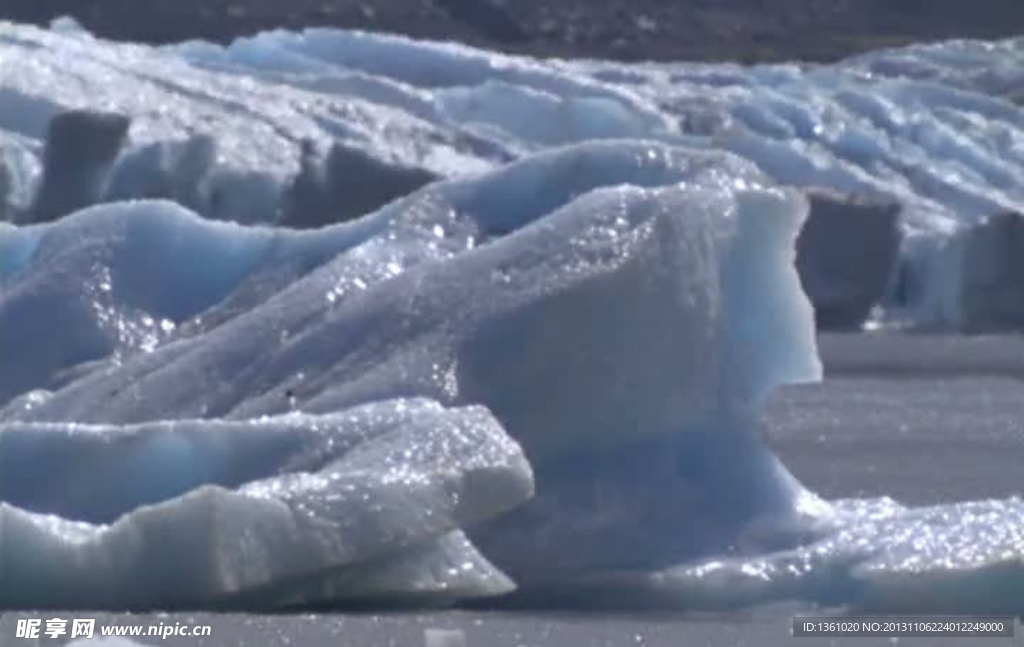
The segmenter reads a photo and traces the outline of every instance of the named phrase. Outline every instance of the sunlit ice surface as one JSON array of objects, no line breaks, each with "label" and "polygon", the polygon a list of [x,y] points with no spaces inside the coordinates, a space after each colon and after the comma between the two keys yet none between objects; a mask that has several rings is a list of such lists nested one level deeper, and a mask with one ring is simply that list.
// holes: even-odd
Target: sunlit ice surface
[{"label": "sunlit ice surface", "polygon": [[[1010,499],[909,510],[887,500],[823,501],[800,485],[762,443],[757,416],[774,386],[820,379],[812,312],[793,266],[794,241],[807,215],[805,187],[891,196],[901,200],[905,262],[920,278],[898,315],[926,322],[954,316],[958,303],[945,287],[960,258],[945,251],[963,228],[1021,204],[1024,112],[1010,100],[1024,81],[1021,42],[948,44],[872,54],[832,66],[622,65],[598,62],[544,62],[392,37],[324,30],[267,33],[223,47],[192,42],[160,49],[103,42],[79,31],[1,25],[0,35],[0,145],[4,210],[14,224],[0,224],[0,605],[7,607],[191,607],[267,609],[368,603],[442,605],[516,593],[527,598],[629,591],[646,604],[715,610],[788,600],[879,611],[1019,611],[1022,503]],[[335,140],[382,161],[373,172],[401,174],[414,167],[436,179],[360,217],[301,231],[287,226],[297,206],[287,198],[310,141]],[[64,184],[44,181],[44,141],[51,118],[71,108],[103,110],[131,119],[124,152]],[[71,192],[82,197],[82,209],[58,219],[36,217]],[[961,61],[991,62],[987,75]]]}]

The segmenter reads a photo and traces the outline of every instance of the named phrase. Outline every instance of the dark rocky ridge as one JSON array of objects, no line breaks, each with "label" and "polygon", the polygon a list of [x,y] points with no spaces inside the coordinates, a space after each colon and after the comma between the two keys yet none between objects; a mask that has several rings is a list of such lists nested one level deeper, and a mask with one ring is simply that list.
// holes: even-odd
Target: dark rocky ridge
[{"label": "dark rocky ridge", "polygon": [[60,15],[72,15],[92,31],[113,39],[153,42],[203,38],[222,41],[275,27],[294,28],[323,25],[399,33],[421,38],[450,39],[513,52],[570,57],[581,56],[621,59],[770,61],[787,59],[832,60],[868,50],[913,42],[959,38],[1000,38],[1024,34],[1024,3],[1019,0],[982,0],[976,3],[953,0],[624,0],[613,1],[569,0],[553,3],[546,0],[288,0],[175,0],[4,0],[0,5],[0,19],[43,24]]}]

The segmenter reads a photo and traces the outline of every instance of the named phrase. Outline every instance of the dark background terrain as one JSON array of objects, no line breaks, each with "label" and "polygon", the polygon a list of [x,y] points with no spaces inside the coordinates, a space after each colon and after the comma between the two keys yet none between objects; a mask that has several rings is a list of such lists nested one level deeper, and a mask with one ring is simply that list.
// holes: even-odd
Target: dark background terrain
[{"label": "dark background terrain", "polygon": [[0,0],[0,19],[44,24],[59,15],[72,15],[92,31],[109,38],[160,43],[195,38],[223,40],[275,27],[296,28],[325,25],[398,33],[433,39],[451,39],[513,52],[570,57],[593,57],[623,59],[772,61],[790,59],[828,61],[875,48],[925,41],[964,37],[994,39],[1024,34],[1024,0],[677,0],[124,0]]}]

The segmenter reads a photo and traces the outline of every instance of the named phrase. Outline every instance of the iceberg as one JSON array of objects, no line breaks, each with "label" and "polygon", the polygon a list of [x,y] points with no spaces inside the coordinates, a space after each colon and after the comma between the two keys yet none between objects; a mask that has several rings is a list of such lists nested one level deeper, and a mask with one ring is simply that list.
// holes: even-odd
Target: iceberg
[{"label": "iceberg", "polygon": [[[1024,40],[886,51],[829,66],[622,65],[599,61],[540,61],[382,35],[325,30],[265,33],[224,46],[195,42],[158,48],[104,42],[83,31],[0,25],[0,280],[0,607],[277,609],[344,604],[443,605],[510,594],[524,600],[593,599],[600,590],[646,604],[716,609],[788,599],[885,611],[946,610],[995,577],[1008,592],[1019,592],[1021,502],[1014,500],[907,510],[888,501],[823,501],[803,487],[765,445],[758,416],[774,387],[821,379],[814,321],[857,327],[876,309],[879,322],[965,327],[1007,316],[1000,294],[1016,294],[1014,254],[989,254],[1014,228],[1024,194],[1024,111],[1010,100],[1021,77],[1002,62],[1024,58]],[[839,270],[827,261],[852,240],[867,252]],[[992,76],[972,72],[977,61],[994,63]]]},{"label": "iceberg", "polygon": [[[806,516],[806,493],[758,440],[753,425],[762,402],[775,384],[818,378],[811,312],[793,265],[794,241],[808,207],[800,194],[776,187],[753,166],[726,154],[617,142],[581,145],[528,159],[480,178],[435,184],[360,221],[305,233],[205,222],[181,208],[158,202],[94,207],[51,225],[5,230],[5,248],[33,247],[5,279],[66,303],[63,278],[79,258],[102,277],[109,302],[145,318],[175,321],[168,334],[146,345],[114,344],[46,390],[26,390],[0,412],[0,471],[7,605],[171,606],[189,604],[272,606],[348,600],[446,600],[500,593],[538,580],[537,559],[575,554],[580,572],[635,561],[637,540],[658,544],[642,565],[668,564],[707,553],[769,517],[774,528],[755,540],[785,544]],[[20,332],[28,347],[56,337],[73,349],[81,318],[59,318],[69,329]],[[591,490],[630,483],[619,502],[601,502]],[[674,516],[706,519],[702,537],[687,536]],[[148,562],[167,565],[167,577],[139,579],[139,570]],[[544,489],[520,514],[500,515],[532,498],[535,472]],[[723,512],[712,503],[725,491],[735,504]],[[26,321],[25,311],[12,304],[9,321]],[[542,532],[556,542],[515,541]],[[532,200],[504,200],[509,190]]]},{"label": "iceberg", "polygon": [[[177,332],[172,344],[150,339],[138,367],[130,370],[123,357],[116,362],[122,371],[97,370],[48,401],[47,410],[64,409],[57,419],[34,407],[31,419],[126,422],[184,413],[177,407],[187,400],[195,415],[261,415],[281,412],[287,403],[256,384],[280,380],[288,371],[303,375],[295,391],[313,402],[361,402],[397,389],[393,384],[377,394],[376,381],[388,382],[384,357],[393,353],[394,368],[409,384],[431,384],[430,397],[447,399],[437,380],[449,369],[474,342],[470,321],[497,318],[544,285],[557,286],[564,273],[581,278],[617,258],[621,247],[655,225],[646,221],[670,207],[705,214],[686,225],[694,231],[665,230],[670,238],[695,236],[716,211],[745,213],[803,208],[796,196],[741,208],[712,201],[714,190],[727,199],[740,186],[755,190],[765,179],[752,166],[727,155],[695,152],[652,144],[608,143],[584,145],[532,158],[480,178],[435,185],[352,224],[304,233],[205,222],[165,203],[115,205],[82,212],[54,227],[10,229],[8,247],[36,244],[31,258],[40,262],[40,270],[15,272],[9,280],[66,291],[62,265],[44,261],[51,255],[81,255],[81,272],[96,271],[103,281],[87,281],[77,289],[90,290],[95,283],[117,303],[157,322],[169,319]],[[803,216],[787,216],[793,223],[757,226],[756,215],[742,215],[750,224],[731,233],[750,260],[737,258],[710,279],[735,283],[736,304],[715,297],[716,285],[685,287],[694,309],[701,298],[714,318],[693,331],[712,329],[726,306],[744,312],[773,307],[784,313],[805,309],[803,294],[792,293],[776,304],[773,290],[792,255],[785,236],[794,236]],[[772,379],[760,375],[778,369],[798,376],[815,371],[811,325],[794,316],[777,323],[767,314],[751,315],[735,333],[749,347],[741,380],[744,397],[763,397]],[[315,350],[321,370],[331,371],[331,362],[363,362],[368,331],[379,333],[382,355],[371,360],[381,380],[362,375],[357,384],[322,383],[305,363],[319,343],[332,351]],[[403,345],[384,341],[417,336],[444,341],[419,359],[437,375],[397,369],[408,360]],[[206,374],[219,386],[184,379],[170,389],[144,387],[138,378],[173,381],[179,369]],[[467,310],[464,332],[445,330],[444,318],[472,293],[478,307]],[[557,233],[582,254],[591,246],[607,250],[577,259],[556,257]],[[112,380],[102,408],[84,388],[91,379]],[[754,255],[757,236],[779,248],[764,259]],[[264,356],[278,376],[262,377],[250,358]],[[133,259],[145,258],[152,269],[143,278],[132,275]],[[351,299],[368,300],[359,317],[347,316]],[[160,396],[161,402],[141,402],[131,393],[143,390]],[[420,285],[465,286],[438,292],[435,300]],[[97,263],[90,241],[111,256],[109,263]],[[762,344],[759,335],[782,334],[787,343]],[[600,187],[623,184],[654,185],[650,190]],[[702,277],[709,271],[702,257],[691,270]],[[778,348],[781,368],[771,369],[772,346]],[[665,249],[667,268],[684,262]],[[541,223],[567,222],[549,233]],[[468,263],[471,280],[461,278],[462,263]],[[12,312],[11,322],[25,322],[28,317]],[[769,273],[768,266],[778,260],[784,267]],[[760,263],[757,269],[741,269],[743,262]],[[163,367],[154,375],[140,364]],[[726,255],[724,244],[707,255]],[[574,231],[595,232],[577,241]],[[663,185],[686,182],[693,190]],[[206,279],[206,271],[219,273],[218,281]],[[541,261],[542,250],[551,250],[552,258]],[[226,363],[228,357],[246,358],[244,362]],[[114,384],[134,384],[129,392]],[[220,404],[208,401],[215,390]],[[247,300],[243,313],[236,299]],[[192,357],[209,369],[193,366]]]},{"label": "iceberg", "polygon": [[[3,486],[5,504],[0,505],[0,526],[4,533],[2,604],[44,607],[133,607],[231,604],[232,597],[244,597],[246,604],[267,606],[317,602],[337,579],[345,582],[341,594],[327,598],[394,596],[472,596],[505,592],[511,585],[458,533],[459,528],[518,504],[532,492],[532,474],[519,448],[483,409],[448,410],[427,401],[385,401],[327,416],[290,415],[240,423],[180,421],[137,426],[5,425],[2,434]],[[47,463],[60,477],[60,483],[47,482],[33,467]],[[387,562],[373,570],[365,563],[386,558]],[[120,474],[116,483],[106,479],[110,473]]]}]

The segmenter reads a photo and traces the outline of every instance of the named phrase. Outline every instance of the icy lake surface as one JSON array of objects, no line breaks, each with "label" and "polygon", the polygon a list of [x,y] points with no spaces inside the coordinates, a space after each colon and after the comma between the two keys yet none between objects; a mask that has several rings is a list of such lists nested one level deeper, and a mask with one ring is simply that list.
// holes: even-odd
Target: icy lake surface
[{"label": "icy lake surface", "polygon": [[[544,62],[378,35],[321,30],[263,34],[225,47],[193,42],[159,49],[99,41],[63,21],[49,31],[0,23],[0,213],[0,412],[0,608],[64,607],[265,609],[354,604],[442,605],[513,593],[529,600],[624,596],[662,606],[715,610],[794,600],[875,611],[1021,611],[1024,502],[1008,499],[907,508],[885,498],[826,501],[802,486],[764,443],[760,415],[775,387],[821,380],[812,309],[794,265],[796,240],[809,213],[806,189],[899,202],[901,281],[878,315],[880,324],[952,325],[963,321],[964,232],[1024,200],[1024,41],[964,42],[875,53],[832,66],[621,65],[594,61]],[[106,113],[60,142],[81,108]],[[337,145],[323,164],[312,147]]]}]

